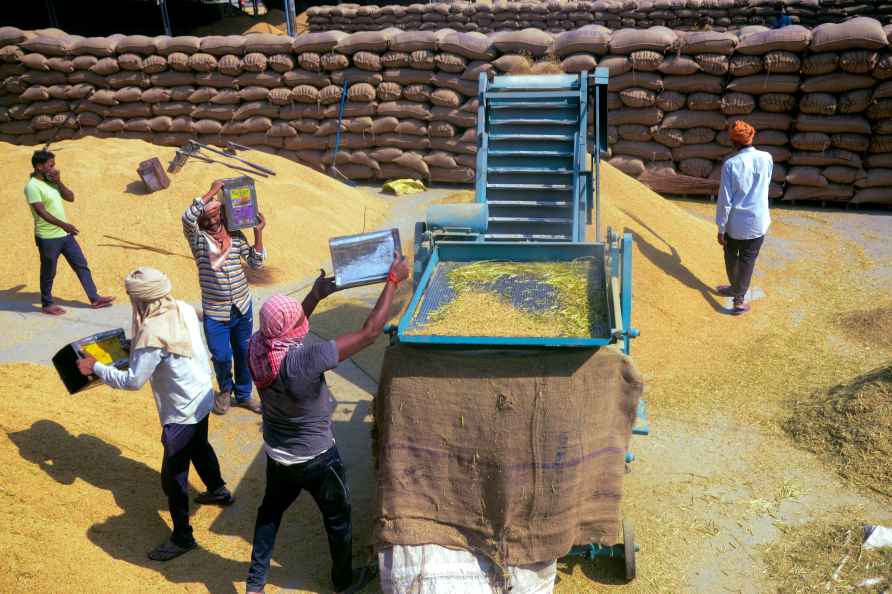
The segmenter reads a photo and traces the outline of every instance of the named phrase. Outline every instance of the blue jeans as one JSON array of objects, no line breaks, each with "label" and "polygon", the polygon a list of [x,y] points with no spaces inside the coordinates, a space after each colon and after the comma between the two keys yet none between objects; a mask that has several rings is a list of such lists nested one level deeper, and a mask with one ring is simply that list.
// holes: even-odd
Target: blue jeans
[{"label": "blue jeans", "polygon": [[[205,314],[203,322],[205,333],[220,391],[224,392],[228,391],[234,394],[236,401],[241,402],[250,399],[252,388],[252,379],[248,363],[248,345],[253,326],[253,306],[249,304],[247,312],[243,315],[234,304],[232,307],[229,321],[213,320]],[[233,358],[235,366],[235,382],[233,382]]]},{"label": "blue jeans", "polygon": [[95,302],[98,298],[98,293],[85,257],[79,245],[73,236],[69,234],[60,238],[49,239],[35,238],[40,258],[40,279],[41,305],[45,307],[53,304],[52,291],[59,255],[63,256],[76,274],[91,303]]},{"label": "blue jeans", "polygon": [[346,475],[337,447],[333,447],[308,462],[285,466],[267,457],[265,494],[258,512],[255,527],[251,562],[247,580],[247,591],[263,591],[276,537],[284,513],[297,498],[303,489],[308,491],[319,508],[328,539],[332,564],[331,578],[336,591],[345,590],[352,582],[352,528],[350,495],[346,482]]}]

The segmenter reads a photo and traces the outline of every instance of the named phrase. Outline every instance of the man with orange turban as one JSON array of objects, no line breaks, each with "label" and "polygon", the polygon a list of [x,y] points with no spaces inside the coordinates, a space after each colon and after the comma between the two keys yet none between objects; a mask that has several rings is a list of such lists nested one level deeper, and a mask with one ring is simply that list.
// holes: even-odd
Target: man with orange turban
[{"label": "man with orange turban", "polygon": [[729,127],[729,136],[738,152],[726,160],[722,167],[720,189],[717,204],[716,218],[718,243],[723,246],[726,270],[730,285],[719,286],[716,290],[719,294],[733,298],[732,315],[740,315],[749,311],[750,307],[745,301],[757,257],[771,221],[769,211],[769,187],[772,175],[773,159],[769,153],[755,149],[752,145],[756,130],[744,121],[736,120]]}]

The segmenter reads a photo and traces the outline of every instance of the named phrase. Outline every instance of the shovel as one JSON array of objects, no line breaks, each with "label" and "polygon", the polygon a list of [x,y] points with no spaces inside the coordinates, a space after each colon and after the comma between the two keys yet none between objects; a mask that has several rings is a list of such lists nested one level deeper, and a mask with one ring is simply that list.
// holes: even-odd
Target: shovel
[{"label": "shovel", "polygon": [[328,174],[345,184],[351,187],[357,187],[357,183],[349,179],[341,172],[337,169],[336,162],[336,157],[339,152],[340,147],[341,129],[347,95],[348,83],[345,77],[339,102],[338,115],[338,122],[336,132],[336,136],[334,149],[332,157],[332,163],[328,170]]}]

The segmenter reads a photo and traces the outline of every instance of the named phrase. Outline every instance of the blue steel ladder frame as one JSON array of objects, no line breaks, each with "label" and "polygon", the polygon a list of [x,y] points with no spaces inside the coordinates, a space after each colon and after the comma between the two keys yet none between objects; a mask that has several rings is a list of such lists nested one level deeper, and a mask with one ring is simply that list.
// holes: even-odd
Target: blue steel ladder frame
[{"label": "blue steel ladder frame", "polygon": [[[498,241],[585,242],[586,225],[595,223],[595,242],[601,242],[600,215],[600,156],[606,145],[606,100],[608,71],[598,67],[592,74],[532,76],[497,76],[491,80],[482,72],[478,83],[477,152],[475,193],[477,202],[486,202],[490,208],[489,230],[484,239]],[[593,166],[588,157],[589,140],[588,122],[591,111],[594,133],[592,141]]]}]

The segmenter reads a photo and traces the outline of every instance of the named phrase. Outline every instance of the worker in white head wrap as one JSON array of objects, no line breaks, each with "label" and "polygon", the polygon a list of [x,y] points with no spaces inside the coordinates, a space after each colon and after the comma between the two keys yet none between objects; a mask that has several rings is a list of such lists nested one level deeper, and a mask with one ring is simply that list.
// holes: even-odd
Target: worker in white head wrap
[{"label": "worker in white head wrap", "polygon": [[153,268],[141,267],[130,273],[125,280],[125,286],[132,303],[133,313],[129,368],[124,370],[100,363],[90,356],[79,361],[80,371],[85,375],[94,374],[104,383],[114,388],[137,390],[150,380],[163,429],[162,436],[164,455],[162,466],[162,486],[167,497],[173,525],[172,537],[148,553],[150,559],[158,561],[170,560],[196,547],[189,519],[188,473],[191,462],[208,490],[196,497],[196,503],[228,505],[234,501],[222,478],[216,454],[208,441],[208,419],[214,400],[208,354],[203,344],[197,315],[193,307],[172,297],[170,280],[161,272]]}]

